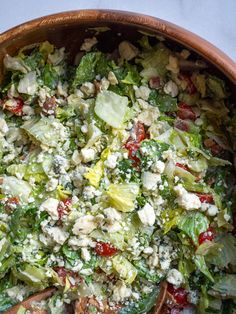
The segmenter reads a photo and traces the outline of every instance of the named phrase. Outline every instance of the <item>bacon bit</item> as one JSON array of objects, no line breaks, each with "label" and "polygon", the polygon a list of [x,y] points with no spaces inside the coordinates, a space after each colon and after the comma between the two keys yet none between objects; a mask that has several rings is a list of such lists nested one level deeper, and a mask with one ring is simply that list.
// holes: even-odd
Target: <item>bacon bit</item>
[{"label": "bacon bit", "polygon": [[24,103],[22,99],[21,98],[17,98],[13,97],[15,98],[6,98],[3,102],[2,100],[1,105],[3,108],[17,116],[22,116],[23,114],[23,109]]},{"label": "bacon bit", "polygon": [[54,95],[53,97],[47,98],[45,102],[43,104],[42,113],[46,116],[52,115],[55,116],[56,114],[56,107],[57,109],[56,99]]},{"label": "bacon bit", "polygon": [[211,194],[207,194],[195,193],[199,198],[200,202],[203,203],[207,203],[214,204],[214,200],[212,195]]},{"label": "bacon bit", "polygon": [[180,287],[178,288],[174,287],[172,284],[168,284],[167,291],[171,294],[178,305],[182,307],[187,305],[188,304],[188,300],[187,299],[188,293],[185,289]]},{"label": "bacon bit", "polygon": [[208,241],[212,241],[215,237],[215,232],[213,228],[209,227],[205,232],[200,233],[198,240],[199,244],[200,245],[205,242]]},{"label": "bacon bit", "polygon": [[194,83],[193,83],[191,78],[188,74],[180,73],[179,75],[179,79],[186,82],[187,84],[187,88],[186,88],[188,93],[191,95],[196,93],[197,91],[196,87],[195,87]]},{"label": "bacon bit", "polygon": [[68,214],[69,211],[71,210],[72,200],[71,198],[67,198],[67,199],[60,201],[57,209],[59,217],[59,220],[61,220],[63,216],[63,215]]},{"label": "bacon bit", "polygon": [[5,204],[5,208],[7,211],[11,211],[17,207],[18,204],[19,206],[19,198],[17,197],[9,197],[11,198],[7,198],[6,200],[3,200]]},{"label": "bacon bit", "polygon": [[219,155],[220,151],[221,153],[223,149],[221,149],[223,148],[219,146],[213,139],[208,138],[204,140],[204,143],[205,147],[210,149],[212,154],[215,156]]},{"label": "bacon bit", "polygon": [[140,144],[143,140],[147,138],[147,134],[146,134],[144,126],[141,122],[137,122],[134,126],[131,132],[131,135],[124,146],[129,152],[129,158],[133,161],[133,165],[134,167],[138,167],[140,163],[140,159],[136,156],[136,154],[140,146]]},{"label": "bacon bit", "polygon": [[179,119],[175,121],[175,127],[183,131],[188,132],[189,130],[189,125],[186,121]]},{"label": "bacon bit", "polygon": [[102,242],[97,242],[96,244],[95,251],[97,255],[101,256],[108,257],[112,256],[118,252],[118,250],[114,247],[108,243]]},{"label": "bacon bit", "polygon": [[[82,280],[82,278],[76,273],[70,270],[68,270],[63,267],[58,266],[53,268],[54,270],[57,274],[60,279],[61,279],[62,285],[66,286],[66,279],[68,279],[71,287],[72,288],[76,287]],[[75,283],[71,283],[70,281],[70,277],[74,279],[77,282]]]},{"label": "bacon bit", "polygon": [[157,76],[155,77],[150,78],[149,83],[150,88],[157,89],[159,89],[161,86],[161,81],[160,77]]},{"label": "bacon bit", "polygon": [[179,163],[174,164],[178,167],[183,169],[189,172],[190,172],[190,170],[187,165],[184,165],[180,163]]},{"label": "bacon bit", "polygon": [[178,105],[178,109],[177,116],[181,119],[186,120],[184,119],[189,119],[195,121],[196,119],[197,118],[195,113],[189,105],[183,102],[182,102]]}]

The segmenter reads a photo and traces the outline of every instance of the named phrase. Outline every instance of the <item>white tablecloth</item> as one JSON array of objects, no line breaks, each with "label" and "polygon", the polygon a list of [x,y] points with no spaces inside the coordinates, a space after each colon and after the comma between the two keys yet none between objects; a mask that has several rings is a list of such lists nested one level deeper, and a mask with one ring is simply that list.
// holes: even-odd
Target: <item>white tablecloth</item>
[{"label": "white tablecloth", "polygon": [[123,1],[115,0],[0,0],[0,33],[10,28],[31,19],[45,15],[63,11],[89,8],[100,9],[114,9],[138,12],[158,17],[167,20],[185,28],[199,35],[212,43],[229,55],[232,59],[236,60],[236,0],[127,0]]}]

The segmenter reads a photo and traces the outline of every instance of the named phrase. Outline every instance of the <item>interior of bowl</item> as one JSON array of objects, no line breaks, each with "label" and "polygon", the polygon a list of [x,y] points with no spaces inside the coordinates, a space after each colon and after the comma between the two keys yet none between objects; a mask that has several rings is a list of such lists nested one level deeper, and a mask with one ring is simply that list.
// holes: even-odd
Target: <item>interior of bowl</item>
[{"label": "interior of bowl", "polygon": [[[186,48],[191,49],[195,59],[198,55],[206,61],[208,66],[208,71],[213,73],[221,77],[227,82],[230,87],[232,96],[235,100],[236,90],[236,67],[233,62],[219,50],[207,42],[195,35],[176,26],[164,21],[145,16],[140,16],[130,13],[110,11],[98,11],[86,10],[84,11],[77,11],[58,14],[38,19],[24,24],[0,35],[0,82],[3,77],[3,59],[6,54],[14,55],[21,48],[29,45],[47,40],[59,48],[64,47],[69,53],[69,60],[73,63],[75,55],[79,52],[79,48],[85,38],[97,33],[97,28],[104,31],[104,27],[110,30],[99,32],[98,36],[100,45],[99,50],[106,52],[112,52],[119,43],[124,40],[135,42],[138,38],[142,36],[141,32],[146,32],[161,36],[167,40],[166,45],[180,49]],[[208,52],[213,52],[212,55]]]}]

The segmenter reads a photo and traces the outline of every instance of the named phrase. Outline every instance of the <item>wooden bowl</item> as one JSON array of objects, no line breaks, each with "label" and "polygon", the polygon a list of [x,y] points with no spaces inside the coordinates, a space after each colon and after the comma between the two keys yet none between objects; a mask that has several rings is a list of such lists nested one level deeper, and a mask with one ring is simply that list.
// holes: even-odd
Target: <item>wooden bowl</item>
[{"label": "wooden bowl", "polygon": [[90,35],[88,28],[106,26],[110,27],[111,31],[101,34],[101,50],[108,51],[117,46],[122,39],[135,40],[140,36],[139,30],[153,33],[167,38],[172,45],[188,48],[207,60],[211,68],[230,82],[231,89],[235,90],[236,80],[236,63],[214,46],[208,42],[194,34],[180,27],[160,19],[143,15],[128,12],[104,10],[81,10],[79,11],[69,11],[40,18],[27,22],[5,32],[0,35],[0,82],[3,76],[3,70],[2,59],[6,53],[13,55],[21,48],[30,44],[47,40],[59,47],[65,46],[72,59],[77,52],[84,38]]},{"label": "wooden bowl", "polygon": [[[180,27],[160,19],[143,15],[128,12],[104,10],[83,10],[79,11],[72,11],[51,15],[33,20],[25,23],[7,31],[0,35],[0,83],[3,77],[3,58],[6,53],[12,55],[16,54],[18,50],[24,46],[47,40],[58,47],[65,47],[70,54],[70,60],[73,61],[84,39],[94,34],[94,30],[90,28],[107,26],[112,30],[99,34],[99,48],[102,51],[111,51],[118,46],[119,42],[125,39],[135,41],[142,36],[139,31],[149,32],[166,38],[170,47],[187,48],[193,52],[196,56],[199,55],[208,63],[208,71],[215,73],[225,80],[230,88],[232,100],[236,101],[236,63],[214,46],[208,42],[194,34]],[[153,312],[159,313],[158,309]]]}]

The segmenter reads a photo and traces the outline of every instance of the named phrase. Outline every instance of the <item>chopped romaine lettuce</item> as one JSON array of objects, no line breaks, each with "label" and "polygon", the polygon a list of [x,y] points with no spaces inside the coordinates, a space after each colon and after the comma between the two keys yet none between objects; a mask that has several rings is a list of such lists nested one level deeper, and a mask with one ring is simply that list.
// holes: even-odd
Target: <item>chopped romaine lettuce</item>
[{"label": "chopped romaine lettuce", "polygon": [[124,96],[120,96],[113,92],[109,91],[104,91],[100,93],[99,93],[96,99],[95,107],[94,110],[98,117],[102,119],[104,121],[109,125],[115,128],[119,128],[122,127],[122,126],[127,108],[128,104],[128,98]]}]

